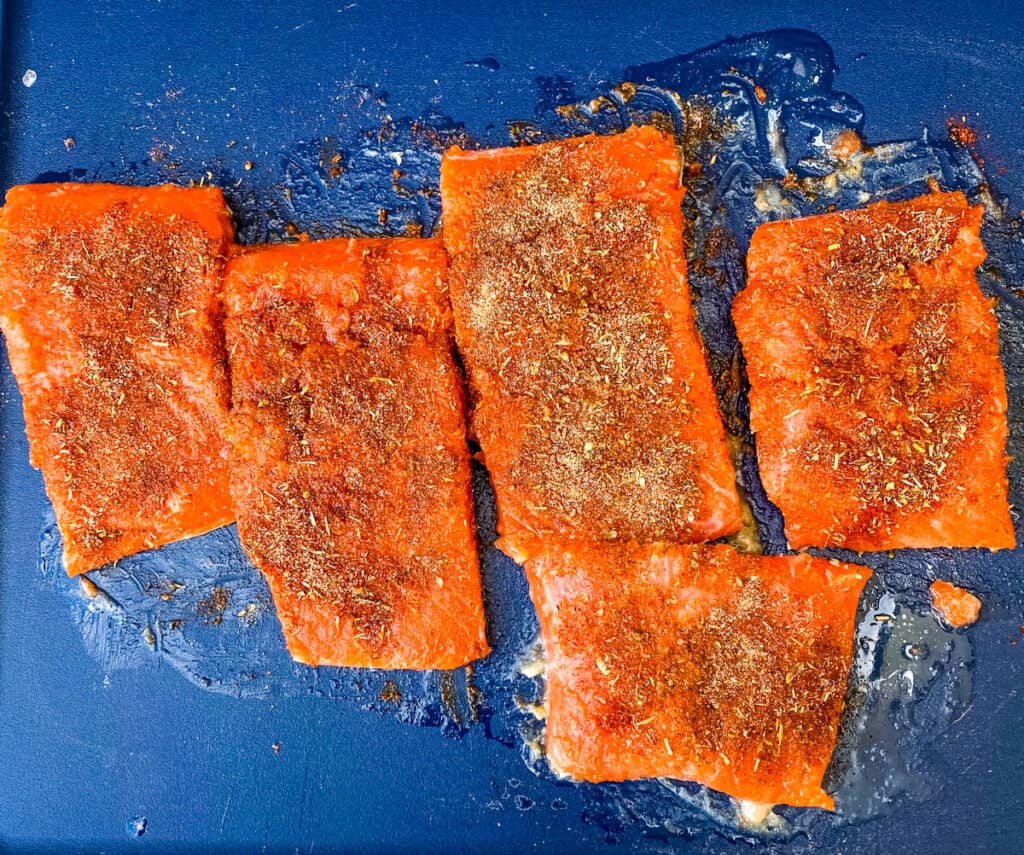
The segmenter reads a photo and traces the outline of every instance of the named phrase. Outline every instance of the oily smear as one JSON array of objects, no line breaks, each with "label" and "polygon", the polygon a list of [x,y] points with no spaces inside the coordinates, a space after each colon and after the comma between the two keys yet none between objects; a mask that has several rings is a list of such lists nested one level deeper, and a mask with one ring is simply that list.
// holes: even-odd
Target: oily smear
[{"label": "oily smear", "polygon": [[[733,297],[744,287],[744,256],[751,234],[760,222],[918,195],[935,183],[986,207],[983,237],[991,255],[979,275],[983,289],[997,298],[1010,403],[1011,503],[1023,504],[1024,302],[1009,284],[1024,278],[1022,231],[969,153],[955,138],[860,144],[863,112],[853,97],[833,90],[834,62],[829,46],[809,32],[779,31],[732,40],[689,55],[626,69],[617,81],[582,91],[566,78],[540,79],[536,114],[471,141],[456,121],[437,113],[395,120],[381,94],[356,86],[347,94],[347,120],[315,140],[297,142],[282,155],[271,180],[238,173],[228,163],[154,157],[45,179],[212,182],[225,189],[242,243],[347,234],[432,234],[439,220],[438,169],[446,145],[498,145],[620,129],[632,123],[653,123],[676,134],[684,154],[690,280],[700,326],[754,525],[743,545],[775,554],[787,550],[780,516],[760,486],[749,427],[743,366],[729,312]],[[491,545],[495,538],[494,503],[485,471],[475,470],[474,485],[491,656],[469,669],[422,673],[303,667],[290,662],[264,581],[242,554],[232,527],[124,560],[81,583],[62,574],[57,528],[47,520],[42,537],[42,578],[63,592],[89,652],[106,671],[166,661],[197,687],[240,697],[325,696],[457,736],[475,727],[521,753],[526,766],[540,778],[552,778],[543,758],[543,660],[536,641],[537,625],[521,571]],[[1005,607],[1024,604],[1024,582],[1014,570],[1020,553],[961,550],[904,551],[863,557],[832,550],[827,555],[870,564],[876,573],[862,598],[846,714],[825,786],[835,795],[838,812],[745,805],[693,783],[664,780],[597,785],[560,782],[584,792],[585,820],[601,826],[610,842],[647,836],[670,841],[699,838],[711,828],[729,838],[808,839],[823,826],[879,815],[903,799],[929,797],[928,743],[965,713],[970,700],[973,653],[970,633],[949,631],[933,619],[926,587],[937,576],[992,593]],[[529,777],[505,788],[518,809],[564,809],[565,801],[541,802],[529,790]]]}]

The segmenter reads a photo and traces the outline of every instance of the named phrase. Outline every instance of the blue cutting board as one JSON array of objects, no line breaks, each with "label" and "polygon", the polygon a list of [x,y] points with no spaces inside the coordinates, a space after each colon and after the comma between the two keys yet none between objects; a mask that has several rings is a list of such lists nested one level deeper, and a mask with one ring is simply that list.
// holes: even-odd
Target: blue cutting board
[{"label": "blue cutting board", "polygon": [[[507,140],[506,122],[533,118],[541,91],[571,80],[578,98],[626,70],[749,32],[796,26],[815,32],[832,46],[840,69],[836,84],[865,106],[865,134],[872,140],[917,137],[925,124],[941,135],[947,117],[964,115],[978,131],[987,171],[1016,212],[1024,205],[1024,22],[1012,1],[971,10],[949,3],[919,4],[912,13],[879,1],[847,7],[791,2],[687,6],[653,2],[470,5],[377,2],[210,4],[159,2],[3,2],[1,185],[47,177],[153,176],[179,181],[231,175],[241,182],[237,194],[290,182],[370,113],[377,124],[430,111],[451,117],[479,139]],[[39,475],[28,466],[19,395],[5,365],[0,392],[0,845],[2,851],[473,852],[751,852],[751,844],[700,820],[671,834],[595,816],[593,792],[532,774],[513,741],[489,738],[493,725],[452,724],[450,711],[425,728],[345,696],[368,691],[354,685],[238,697],[191,683],[162,656],[117,669],[95,656],[62,586],[40,563],[40,541],[49,513]],[[1020,601],[993,594],[971,636],[975,651],[971,707],[929,745],[930,795],[923,802],[905,798],[873,821],[825,826],[809,837],[753,844],[756,850],[784,852],[1021,852],[1024,817],[1024,642]],[[492,559],[487,568],[492,595],[517,605],[494,606],[491,633],[513,632],[517,618],[508,611],[529,612],[524,585],[513,564]],[[247,221],[243,239],[281,238],[290,212],[269,208]],[[298,223],[316,235],[374,226],[326,213]]]}]

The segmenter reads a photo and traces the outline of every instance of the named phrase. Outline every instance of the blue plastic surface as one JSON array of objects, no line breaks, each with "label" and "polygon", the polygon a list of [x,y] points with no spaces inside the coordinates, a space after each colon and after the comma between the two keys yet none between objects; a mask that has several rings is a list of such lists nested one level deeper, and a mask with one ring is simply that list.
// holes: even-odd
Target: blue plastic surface
[{"label": "blue plastic surface", "polygon": [[[868,138],[917,138],[924,123],[941,135],[947,116],[964,114],[978,131],[987,172],[1017,212],[1024,201],[1024,134],[1019,93],[1024,90],[1024,30],[1013,4],[989,4],[967,17],[953,4],[932,4],[906,16],[881,3],[852,10],[786,2],[721,8],[649,4],[498,4],[476,10],[444,4],[271,4],[192,8],[192,4],[107,3],[99,10],[76,4],[3,3],[3,105],[6,117],[0,177],[4,187],[49,173],[199,180],[205,169],[266,192],[284,181],[324,201],[299,211],[267,210],[244,223],[243,238],[279,237],[286,220],[317,233],[376,226],[375,211],[364,222],[331,222],[330,193],[316,185],[316,162],[336,139],[366,125],[434,111],[451,116],[475,136],[501,141],[508,120],[534,119],[539,77],[570,80],[581,98],[602,80],[623,80],[625,70],[717,42],[728,35],[796,25],[814,31],[831,44],[841,69],[836,85],[864,105]],[[19,396],[5,368],[0,415],[0,848],[16,851],[552,851],[749,851],[748,842],[732,842],[708,823],[653,837],[635,822],[616,828],[595,819],[593,794],[532,774],[515,748],[487,736],[488,727],[416,727],[370,708],[351,684],[244,699],[196,687],[158,656],[139,666],[110,670],[91,655],[67,604],[67,587],[40,570],[40,534],[48,515],[40,478],[28,465]],[[924,803],[902,798],[891,813],[868,822],[818,828],[812,836],[758,845],[767,851],[1022,851],[1017,832],[1024,819],[1024,641],[1020,600],[993,594],[971,636],[975,649],[973,705],[928,747],[927,773],[937,779]],[[490,584],[522,604],[526,589],[508,562],[492,565]],[[417,200],[381,195],[416,219]],[[1024,575],[1016,554],[993,566]],[[491,631],[516,624],[508,614],[495,614]],[[27,69],[37,72],[31,88],[22,81]]]}]

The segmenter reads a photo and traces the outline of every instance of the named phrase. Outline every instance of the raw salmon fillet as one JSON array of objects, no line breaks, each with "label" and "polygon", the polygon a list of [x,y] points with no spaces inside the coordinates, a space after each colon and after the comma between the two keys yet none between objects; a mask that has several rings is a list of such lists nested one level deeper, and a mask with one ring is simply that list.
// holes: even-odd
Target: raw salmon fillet
[{"label": "raw salmon fillet", "polygon": [[230,260],[223,291],[232,386],[231,437],[234,448],[232,486],[242,546],[268,579],[290,652],[302,663],[397,668],[454,668],[488,653],[476,550],[461,378],[452,357],[451,314],[446,292],[444,250],[439,240],[338,239],[257,249]]},{"label": "raw salmon fillet", "polygon": [[228,449],[222,437],[227,401],[226,371],[216,295],[223,259],[233,237],[229,214],[219,189],[164,187],[141,188],[99,184],[43,184],[12,187],[0,216],[0,323],[6,336],[9,360],[22,392],[31,463],[41,470],[63,540],[64,566],[72,576],[137,552],[208,531],[232,521],[228,476]]},{"label": "raw salmon fillet", "polygon": [[1008,507],[1006,391],[992,302],[982,295],[973,272],[986,255],[980,239],[981,207],[970,207],[961,193],[935,193],[905,202],[873,204],[864,209],[764,224],[755,231],[747,257],[749,284],[734,303],[733,314],[749,372],[751,417],[761,475],[767,494],[782,512],[790,546],[840,546],[861,551],[943,546],[1013,548],[1015,538]]},{"label": "raw salmon fillet", "polygon": [[741,553],[726,545],[570,544],[553,548],[531,534],[503,537],[500,546],[525,566],[539,619],[547,660],[547,728],[544,748],[553,770],[591,782],[660,777],[694,780],[749,802],[833,808],[833,800],[820,786],[836,741],[852,655],[855,616],[860,592],[871,572],[865,568],[802,555],[766,557]]},{"label": "raw salmon fillet", "polygon": [[982,603],[980,599],[972,593],[945,580],[934,580],[929,587],[929,593],[934,609],[949,626],[956,628],[966,627],[976,622],[979,617]]},{"label": "raw salmon fillet", "polygon": [[447,150],[440,169],[445,240],[451,259],[450,281],[457,337],[473,393],[472,426],[492,478],[497,499],[500,532],[540,531],[564,538],[703,541],[733,532],[741,526],[738,498],[722,422],[690,304],[683,249],[679,155],[672,138],[650,127],[634,127],[617,136],[585,137],[526,147],[479,151]]}]

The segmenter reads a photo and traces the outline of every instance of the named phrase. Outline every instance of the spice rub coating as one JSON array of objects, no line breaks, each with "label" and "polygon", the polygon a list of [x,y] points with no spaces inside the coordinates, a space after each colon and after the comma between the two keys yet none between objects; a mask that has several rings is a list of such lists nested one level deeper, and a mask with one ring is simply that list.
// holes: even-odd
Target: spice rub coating
[{"label": "spice rub coating", "polygon": [[1007,434],[1005,380],[998,353],[998,330],[991,303],[982,295],[973,272],[986,255],[980,239],[981,207],[970,207],[961,193],[937,193],[904,202],[873,204],[864,209],[765,224],[754,233],[747,259],[749,283],[732,308],[750,379],[751,426],[755,433],[761,476],[770,499],[782,510],[790,546],[839,546],[859,550],[946,546],[1012,548],[1015,538],[1008,507],[1005,445]]},{"label": "spice rub coating", "polygon": [[290,652],[305,663],[398,668],[454,668],[487,654],[474,528],[461,380],[451,350],[451,315],[444,282],[445,256],[440,240],[340,239],[255,249],[233,259],[227,267],[223,295],[232,387],[230,434],[234,450],[232,485],[242,546],[268,579]]},{"label": "spice rub coating", "polygon": [[671,137],[646,126],[608,137],[591,136],[527,147],[478,151],[448,150],[442,162],[441,183],[445,241],[451,258],[451,287],[456,333],[472,389],[472,426],[496,489],[500,532],[534,531],[572,538],[692,541],[712,539],[737,530],[740,524],[738,497],[720,415],[693,317],[683,255],[679,156]]},{"label": "spice rub coating", "polygon": [[569,544],[555,549],[528,535],[506,536],[498,544],[525,567],[539,618],[547,659],[547,726],[545,749],[551,768],[575,778],[595,782],[657,777],[693,780],[754,803],[832,808],[832,798],[820,787],[835,744],[852,655],[855,616],[860,592],[871,572],[865,568],[801,555],[767,557],[740,553],[728,545]]},{"label": "spice rub coating", "polygon": [[63,541],[65,567],[72,576],[137,552],[208,531],[233,520],[228,482],[228,451],[222,436],[227,400],[225,363],[216,299],[217,282],[234,231],[220,191],[212,188],[126,187],[103,184],[43,184],[12,187],[0,217],[0,322],[7,340],[8,356],[22,395],[32,464],[41,469]]}]

